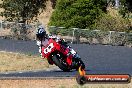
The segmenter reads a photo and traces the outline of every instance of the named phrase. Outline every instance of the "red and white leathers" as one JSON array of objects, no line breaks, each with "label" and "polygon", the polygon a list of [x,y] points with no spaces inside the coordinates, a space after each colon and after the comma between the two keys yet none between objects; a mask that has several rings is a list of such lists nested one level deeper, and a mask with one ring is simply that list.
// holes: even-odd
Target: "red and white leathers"
[{"label": "red and white leathers", "polygon": [[40,41],[38,39],[36,43],[39,47],[39,52],[42,56],[42,54],[41,50],[42,46],[46,46],[48,43],[48,39],[47,39]]},{"label": "red and white leathers", "polygon": [[[47,38],[43,39],[42,41],[38,40],[37,39],[37,43],[36,43],[39,47],[41,49],[41,46],[46,46],[48,44],[48,40],[51,38],[53,38],[53,39],[57,41],[55,42],[59,42],[60,40],[60,38],[56,36],[51,35],[53,36],[49,35],[47,35]],[[39,50],[40,54],[41,52],[41,50]]]},{"label": "red and white leathers", "polygon": [[[37,43],[36,43],[39,47],[39,52],[41,55],[42,57],[42,53],[41,50],[42,46],[46,46],[48,43],[49,38],[51,38],[55,40],[57,42],[59,42],[63,40],[58,37],[53,35],[48,35],[48,38],[46,38],[41,41],[37,40]],[[73,56],[76,55],[76,52],[69,46],[66,47],[70,49],[70,52]]]}]

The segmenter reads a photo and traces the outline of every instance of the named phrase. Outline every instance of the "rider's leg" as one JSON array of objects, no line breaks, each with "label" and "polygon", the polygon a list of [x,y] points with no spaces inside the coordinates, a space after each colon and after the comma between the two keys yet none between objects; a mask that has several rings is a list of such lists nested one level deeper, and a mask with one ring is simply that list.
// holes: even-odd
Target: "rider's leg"
[{"label": "rider's leg", "polygon": [[39,47],[39,51],[41,58],[42,56],[42,54],[41,47]]}]

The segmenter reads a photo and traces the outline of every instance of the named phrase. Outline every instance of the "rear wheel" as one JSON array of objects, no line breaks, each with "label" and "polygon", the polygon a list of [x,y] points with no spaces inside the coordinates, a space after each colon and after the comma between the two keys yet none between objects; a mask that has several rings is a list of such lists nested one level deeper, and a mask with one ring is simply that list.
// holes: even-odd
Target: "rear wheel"
[{"label": "rear wheel", "polygon": [[76,79],[77,83],[81,85],[85,84],[87,80],[86,77],[82,76],[81,77],[80,75],[76,77]]},{"label": "rear wheel", "polygon": [[66,62],[64,61],[63,57],[59,54],[55,55],[53,55],[52,59],[56,66],[57,66],[62,70],[66,72],[69,72],[71,70],[68,66]]},{"label": "rear wheel", "polygon": [[73,64],[74,62],[74,66],[73,66],[77,71],[81,65],[82,70],[83,69],[85,69],[85,65],[81,59],[79,58],[75,58]]}]

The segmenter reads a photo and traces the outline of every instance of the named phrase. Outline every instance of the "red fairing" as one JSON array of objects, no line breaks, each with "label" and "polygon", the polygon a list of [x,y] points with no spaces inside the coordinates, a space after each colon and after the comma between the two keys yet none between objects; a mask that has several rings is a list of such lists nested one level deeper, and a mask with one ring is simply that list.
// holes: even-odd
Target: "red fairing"
[{"label": "red fairing", "polygon": [[67,58],[67,62],[70,66],[72,64],[72,60],[73,56],[71,55],[70,54]]},{"label": "red fairing", "polygon": [[[67,56],[67,58],[65,58],[69,66],[72,64],[72,58],[73,56],[72,55],[68,55],[69,52],[69,49],[63,46],[64,46],[56,42],[56,41],[53,40],[53,39],[50,39],[47,45],[45,47],[42,47],[42,55],[43,55],[43,57],[47,58],[48,60],[51,61],[53,65],[53,62],[51,61],[51,54],[54,53],[55,51],[58,51],[61,52],[64,56]],[[68,55],[68,56],[67,55]]]},{"label": "red fairing", "polygon": [[43,57],[44,57],[48,59],[49,56],[50,58],[50,54],[55,50],[56,46],[56,42],[54,40],[50,39],[48,43],[45,47],[42,47],[42,53]]}]

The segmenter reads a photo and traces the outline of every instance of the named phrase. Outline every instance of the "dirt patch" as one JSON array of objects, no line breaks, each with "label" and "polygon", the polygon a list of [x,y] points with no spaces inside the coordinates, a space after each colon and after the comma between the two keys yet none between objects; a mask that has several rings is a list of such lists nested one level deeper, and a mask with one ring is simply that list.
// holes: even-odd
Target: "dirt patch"
[{"label": "dirt patch", "polygon": [[34,80],[0,80],[0,88],[132,88],[132,82],[128,84],[86,84],[82,86],[78,85],[75,78],[71,79],[42,79],[38,80],[40,79]]},{"label": "dirt patch", "polygon": [[9,29],[0,29],[0,36],[7,36],[11,34],[11,30]]},{"label": "dirt patch", "polygon": [[50,66],[47,61],[47,60],[42,58],[39,56],[35,56],[28,54],[30,55],[26,55],[18,53],[14,53],[1,51],[0,54],[0,72],[16,71],[23,71],[36,70],[40,69],[42,70],[47,69],[51,67],[52,67],[54,66]]}]

